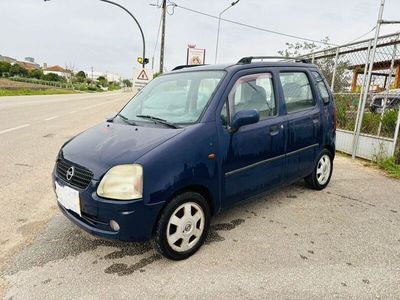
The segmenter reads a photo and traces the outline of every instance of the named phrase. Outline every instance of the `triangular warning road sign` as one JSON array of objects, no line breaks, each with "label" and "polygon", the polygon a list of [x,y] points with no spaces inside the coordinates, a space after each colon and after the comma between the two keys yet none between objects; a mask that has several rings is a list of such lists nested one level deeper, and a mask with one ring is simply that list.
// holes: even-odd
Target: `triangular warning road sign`
[{"label": "triangular warning road sign", "polygon": [[149,80],[148,77],[147,73],[146,72],[144,68],[139,74],[137,78],[139,80],[147,80],[145,81]]}]

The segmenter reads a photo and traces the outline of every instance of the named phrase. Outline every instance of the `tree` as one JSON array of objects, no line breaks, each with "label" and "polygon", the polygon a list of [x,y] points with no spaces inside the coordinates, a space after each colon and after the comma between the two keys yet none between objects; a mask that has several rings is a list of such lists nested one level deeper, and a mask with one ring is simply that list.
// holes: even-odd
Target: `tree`
[{"label": "tree", "polygon": [[34,69],[29,72],[29,77],[39,79],[41,79],[43,75],[43,71],[40,69]]},{"label": "tree", "polygon": [[75,77],[77,82],[81,83],[85,82],[86,78],[86,73],[83,71],[79,71],[78,74],[77,72]]},{"label": "tree", "polygon": [[11,64],[7,62],[1,61],[0,62],[0,76],[5,76],[9,73],[11,66]]},{"label": "tree", "polygon": [[[283,50],[278,51],[278,54],[285,57],[296,57],[316,51],[322,48],[321,47],[321,46],[313,42],[306,42],[306,41],[302,43],[298,42],[294,43],[285,43],[285,44],[287,48]],[[325,43],[329,43],[329,37],[325,37],[321,42]]]},{"label": "tree", "polygon": [[132,87],[132,82],[128,79],[124,79],[123,82],[123,84],[127,87]]},{"label": "tree", "polygon": [[[307,58],[311,58],[311,53],[328,48],[328,46],[323,47],[313,42],[297,42],[295,43],[286,43],[286,49],[278,51],[278,55],[279,54],[285,57],[293,57],[306,56]],[[351,75],[349,71],[349,63],[345,61],[338,61],[336,69],[335,81],[333,90],[336,92],[343,92],[347,90],[350,85]],[[335,56],[324,57],[325,56],[321,55],[322,57],[318,57],[314,60],[314,64],[318,66],[328,83],[332,83],[333,74],[335,63]],[[329,37],[326,37],[320,41],[326,45],[328,45],[330,40]]]},{"label": "tree", "polygon": [[159,76],[160,75],[162,74],[160,72],[156,72],[154,73],[153,74],[153,79]]},{"label": "tree", "polygon": [[107,79],[103,76],[99,76],[97,79],[97,80],[101,86],[105,87],[108,86],[107,81]]},{"label": "tree", "polygon": [[80,71],[75,75],[78,77],[80,77],[84,79],[86,78],[86,73],[85,72],[81,70],[82,71]]},{"label": "tree", "polygon": [[18,64],[15,64],[10,67],[9,72],[11,76],[19,76],[24,77],[28,75],[28,70]]},{"label": "tree", "polygon": [[64,79],[57,74],[53,73],[49,73],[42,76],[43,81],[44,80],[49,81],[64,81]]}]

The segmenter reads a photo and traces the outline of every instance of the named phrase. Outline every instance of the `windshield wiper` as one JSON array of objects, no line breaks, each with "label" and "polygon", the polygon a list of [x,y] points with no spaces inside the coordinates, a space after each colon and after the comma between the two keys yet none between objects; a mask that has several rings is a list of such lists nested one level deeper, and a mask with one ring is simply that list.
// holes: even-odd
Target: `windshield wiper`
[{"label": "windshield wiper", "polygon": [[131,125],[136,126],[136,123],[125,116],[119,113],[116,115],[121,118],[123,120],[128,124]]},{"label": "windshield wiper", "polygon": [[160,123],[175,129],[179,128],[178,126],[172,123],[167,121],[167,120],[152,116],[148,115],[136,115],[136,117],[147,119],[149,119],[155,122],[156,123]]}]

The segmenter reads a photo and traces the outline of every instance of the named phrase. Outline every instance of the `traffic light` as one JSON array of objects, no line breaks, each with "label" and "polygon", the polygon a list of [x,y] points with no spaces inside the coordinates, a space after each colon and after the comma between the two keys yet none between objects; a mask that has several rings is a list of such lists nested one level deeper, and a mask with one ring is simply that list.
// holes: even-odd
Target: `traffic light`
[{"label": "traffic light", "polygon": [[142,57],[138,57],[137,60],[137,62],[140,64],[144,64],[142,63],[147,64],[149,63],[149,59],[148,58],[144,58],[144,61]]}]

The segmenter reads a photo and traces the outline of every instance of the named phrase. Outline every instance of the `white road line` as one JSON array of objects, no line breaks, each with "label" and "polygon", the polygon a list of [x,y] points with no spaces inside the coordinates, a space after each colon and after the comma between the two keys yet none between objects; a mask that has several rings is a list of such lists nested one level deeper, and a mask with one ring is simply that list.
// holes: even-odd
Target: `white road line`
[{"label": "white road line", "polygon": [[74,110],[70,112],[69,113],[69,114],[73,114],[77,112],[78,111]]},{"label": "white road line", "polygon": [[22,125],[15,127],[0,131],[0,135],[1,134],[9,132],[23,128],[30,126],[30,124],[26,124]]},{"label": "white road line", "polygon": [[48,121],[53,120],[59,117],[60,116],[54,116],[44,119],[44,121]]}]

